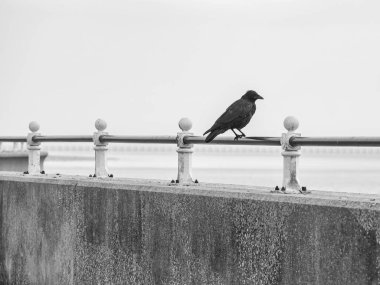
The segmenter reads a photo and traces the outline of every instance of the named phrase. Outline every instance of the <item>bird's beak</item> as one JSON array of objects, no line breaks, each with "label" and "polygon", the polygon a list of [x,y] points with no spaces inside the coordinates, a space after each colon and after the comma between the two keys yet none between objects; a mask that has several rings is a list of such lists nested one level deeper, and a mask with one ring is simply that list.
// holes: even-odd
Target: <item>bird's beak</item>
[{"label": "bird's beak", "polygon": [[261,100],[265,99],[259,95],[257,95],[257,99],[263,99]]}]

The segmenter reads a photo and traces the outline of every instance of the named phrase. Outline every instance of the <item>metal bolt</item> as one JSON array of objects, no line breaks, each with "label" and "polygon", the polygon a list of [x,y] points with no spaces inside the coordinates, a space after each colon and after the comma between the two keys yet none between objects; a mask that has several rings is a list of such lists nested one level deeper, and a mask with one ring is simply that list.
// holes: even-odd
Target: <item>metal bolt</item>
[{"label": "metal bolt", "polygon": [[60,173],[56,173],[56,175],[60,175]]},{"label": "metal bolt", "polygon": [[96,177],[96,174],[94,174],[93,177]]},{"label": "metal bolt", "polygon": [[29,172],[28,171],[24,171],[23,174],[29,174]]},{"label": "metal bolt", "polygon": [[89,176],[90,177],[92,177],[91,173]]},{"label": "metal bolt", "polygon": [[113,178],[113,174],[111,174],[107,175],[111,178]]},{"label": "metal bolt", "polygon": [[280,190],[278,186],[276,186],[275,189],[277,191],[279,191]]},{"label": "metal bolt", "polygon": [[197,179],[196,178],[195,183],[199,183]]},{"label": "metal bolt", "polygon": [[302,186],[302,191],[307,191],[307,187],[306,186]]},{"label": "metal bolt", "polygon": [[178,178],[175,182],[175,183],[179,183],[179,182]]},{"label": "metal bolt", "polygon": [[45,174],[45,171],[44,170],[39,173],[44,174]]},{"label": "metal bolt", "polygon": [[281,191],[285,191],[286,189],[283,185],[281,188]]},{"label": "metal bolt", "polygon": [[170,184],[171,183],[175,183],[175,180],[171,180]]}]

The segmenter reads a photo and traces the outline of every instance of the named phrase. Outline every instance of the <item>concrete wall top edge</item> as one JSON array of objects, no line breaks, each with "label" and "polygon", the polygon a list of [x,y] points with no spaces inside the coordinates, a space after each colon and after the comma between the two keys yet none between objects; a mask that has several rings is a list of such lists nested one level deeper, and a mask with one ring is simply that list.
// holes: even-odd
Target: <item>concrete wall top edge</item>
[{"label": "concrete wall top edge", "polygon": [[32,182],[56,185],[69,185],[85,187],[90,187],[136,191],[159,192],[184,195],[210,196],[237,199],[248,199],[274,202],[303,204],[333,207],[339,207],[351,209],[368,209],[372,211],[380,212],[380,195],[370,194],[331,192],[312,190],[311,194],[302,195],[282,194],[273,194],[270,187],[223,184],[200,183],[197,185],[191,186],[169,185],[169,181],[160,180],[144,179],[112,178],[93,178],[82,176],[56,175],[41,175],[35,176],[12,172],[0,171],[0,181],[12,181],[28,183]]}]

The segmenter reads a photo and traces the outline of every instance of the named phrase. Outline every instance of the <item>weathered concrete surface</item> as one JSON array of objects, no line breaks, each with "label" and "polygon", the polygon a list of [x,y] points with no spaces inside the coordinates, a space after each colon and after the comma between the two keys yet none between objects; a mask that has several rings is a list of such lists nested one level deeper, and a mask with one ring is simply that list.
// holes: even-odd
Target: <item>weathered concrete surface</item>
[{"label": "weathered concrete surface", "polygon": [[47,176],[35,177],[1,173],[0,178],[0,284],[335,284],[379,284],[380,258],[380,196],[337,193],[314,192],[304,196],[270,194],[268,188],[204,184],[192,187],[169,186],[161,181],[96,179],[92,178]]}]

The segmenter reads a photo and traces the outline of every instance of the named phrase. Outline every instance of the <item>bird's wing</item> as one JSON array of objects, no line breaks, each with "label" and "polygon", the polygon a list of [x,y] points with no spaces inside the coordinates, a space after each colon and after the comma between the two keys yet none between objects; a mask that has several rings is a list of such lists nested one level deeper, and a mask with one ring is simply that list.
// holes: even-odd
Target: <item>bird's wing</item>
[{"label": "bird's wing", "polygon": [[229,106],[225,112],[217,119],[213,127],[211,128],[213,129],[226,126],[225,127],[229,128],[228,124],[229,125],[233,122],[244,118],[250,115],[250,114],[252,107],[252,103],[248,102],[247,101],[243,99],[239,99]]}]

